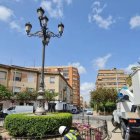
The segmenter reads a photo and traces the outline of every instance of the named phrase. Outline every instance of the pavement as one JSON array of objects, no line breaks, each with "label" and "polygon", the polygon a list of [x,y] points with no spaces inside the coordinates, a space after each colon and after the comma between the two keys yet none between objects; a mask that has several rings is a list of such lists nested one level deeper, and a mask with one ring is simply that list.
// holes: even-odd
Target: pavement
[{"label": "pavement", "polygon": [[109,134],[111,138],[110,140],[123,140],[121,136],[121,132],[120,129],[117,129],[115,132],[115,133],[111,131],[115,128],[114,127],[111,122],[112,121],[107,121]]},{"label": "pavement", "polygon": [[[122,138],[120,129],[118,129],[114,132],[111,131],[115,128],[114,127],[110,121],[108,121],[107,123],[108,125],[108,130],[110,135],[111,133],[111,139],[109,140],[124,140]],[[140,135],[132,135],[130,139],[128,140],[140,140]],[[106,140],[108,140],[107,138]]]}]

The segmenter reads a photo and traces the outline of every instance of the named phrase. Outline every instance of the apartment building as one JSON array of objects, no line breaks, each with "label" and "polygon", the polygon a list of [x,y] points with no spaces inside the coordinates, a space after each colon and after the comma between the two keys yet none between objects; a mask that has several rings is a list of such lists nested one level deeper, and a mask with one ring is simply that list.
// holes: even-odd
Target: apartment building
[{"label": "apartment building", "polygon": [[[49,73],[50,72],[55,73],[53,72],[58,72],[67,80],[68,84],[72,87],[73,91],[71,92],[73,92],[72,99],[72,104],[78,107],[80,107],[80,76],[77,68],[76,68],[72,66],[48,66],[50,67],[46,67],[45,66],[44,71]],[[34,67],[30,69],[41,71],[41,67]]]},{"label": "apartment building", "polygon": [[59,93],[57,97],[56,96],[55,100],[60,101],[61,101],[71,104],[72,102],[72,96],[73,96],[72,92],[72,88],[68,83],[64,77],[58,72],[47,72],[45,73],[44,74],[44,78],[45,90],[48,90],[54,92]]},{"label": "apartment building", "polygon": [[[13,92],[13,94],[16,94],[22,91],[28,90],[30,91],[34,91],[32,90],[38,91],[40,83],[40,71],[36,69],[32,69],[24,67],[14,66],[16,65],[10,65],[12,66],[0,64],[0,84],[4,85],[5,86]],[[56,100],[60,101],[64,101],[68,103],[72,103],[72,88],[68,83],[66,79],[58,72],[45,72],[44,74],[44,78],[45,90],[50,90],[50,91],[59,93],[57,97],[56,96]]]},{"label": "apartment building", "polygon": [[39,72],[36,70],[31,70],[27,68],[11,65],[12,66],[0,64],[0,84],[1,84],[7,87],[16,94],[17,93],[23,91],[27,89],[28,90],[37,90],[38,88],[38,82]]},{"label": "apartment building", "polygon": [[123,70],[115,69],[116,68],[112,69],[106,69],[98,70],[98,73],[96,81],[96,87],[97,89],[101,87],[102,88],[114,88],[119,89],[126,85],[126,79],[128,76],[129,75],[125,74]]},{"label": "apartment building", "polygon": [[78,107],[80,107],[80,76],[77,68],[76,68],[72,66],[54,66],[50,67],[46,67],[45,69],[48,73],[49,72],[53,71],[51,72],[57,71],[61,73],[70,85],[72,87],[73,91],[73,96],[72,103]]}]

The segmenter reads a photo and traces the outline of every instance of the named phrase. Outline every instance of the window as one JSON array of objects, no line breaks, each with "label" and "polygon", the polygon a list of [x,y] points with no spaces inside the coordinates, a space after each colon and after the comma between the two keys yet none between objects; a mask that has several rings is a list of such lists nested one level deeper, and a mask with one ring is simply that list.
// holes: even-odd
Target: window
[{"label": "window", "polygon": [[6,78],[7,72],[3,71],[0,71],[0,80],[5,80]]},{"label": "window", "polygon": [[21,92],[21,87],[13,87],[13,90],[16,95],[18,93]]},{"label": "window", "polygon": [[4,104],[0,103],[0,111],[3,109],[3,105]]},{"label": "window", "polygon": [[17,81],[21,81],[21,78],[22,74],[17,72],[16,73],[15,71],[13,80]]},{"label": "window", "polygon": [[50,77],[50,83],[55,83],[55,77]]},{"label": "window", "polygon": [[77,83],[78,78],[77,80],[77,77],[73,77],[73,81],[74,79]]},{"label": "window", "polygon": [[63,73],[64,78],[65,77],[69,77],[68,73]]},{"label": "window", "polygon": [[55,89],[49,89],[50,94],[51,93],[54,93],[55,91]]},{"label": "window", "polygon": [[30,73],[28,75],[28,82],[34,82],[34,75]]},{"label": "window", "polygon": [[13,110],[15,110],[15,107],[11,107],[7,109],[8,111]]},{"label": "window", "polygon": [[27,91],[32,92],[35,90],[32,88],[27,88]]}]

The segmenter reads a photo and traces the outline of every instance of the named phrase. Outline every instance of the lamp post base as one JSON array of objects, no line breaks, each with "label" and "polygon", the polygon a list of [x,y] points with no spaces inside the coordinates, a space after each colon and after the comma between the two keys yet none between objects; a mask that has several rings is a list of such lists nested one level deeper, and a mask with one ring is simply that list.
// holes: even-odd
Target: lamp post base
[{"label": "lamp post base", "polygon": [[45,115],[46,113],[46,112],[43,106],[39,107],[38,106],[35,112],[35,115]]},{"label": "lamp post base", "polygon": [[44,90],[42,89],[41,88],[38,92],[39,96],[38,94],[37,100],[38,102],[37,107],[35,113],[35,115],[45,115],[46,113],[44,106]]}]

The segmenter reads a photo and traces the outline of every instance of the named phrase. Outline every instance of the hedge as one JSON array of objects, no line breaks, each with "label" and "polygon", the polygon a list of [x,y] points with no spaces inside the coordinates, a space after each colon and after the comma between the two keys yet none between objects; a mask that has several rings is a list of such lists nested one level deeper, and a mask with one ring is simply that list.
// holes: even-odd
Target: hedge
[{"label": "hedge", "polygon": [[69,113],[49,113],[46,115],[38,116],[34,115],[34,116],[30,114],[12,114],[7,116],[5,120],[5,124],[4,127],[9,131],[10,135],[18,137],[29,137],[40,138],[47,137],[47,135],[56,135],[58,134],[58,130],[61,125],[68,126],[66,127],[71,127],[72,123],[72,115]]}]

